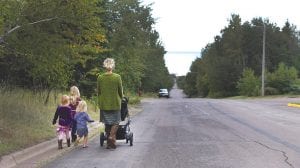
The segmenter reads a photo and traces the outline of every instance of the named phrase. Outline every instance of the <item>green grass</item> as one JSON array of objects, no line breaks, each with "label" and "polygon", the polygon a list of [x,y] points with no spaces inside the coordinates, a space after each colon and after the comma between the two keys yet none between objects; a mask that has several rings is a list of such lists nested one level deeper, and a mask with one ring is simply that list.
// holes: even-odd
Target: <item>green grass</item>
[{"label": "green grass", "polygon": [[95,122],[99,122],[100,116],[99,108],[97,107],[96,102],[97,101],[93,101],[85,99],[86,103],[87,101],[88,109],[88,113],[91,119],[95,120]]},{"label": "green grass", "polygon": [[129,103],[128,104],[132,105],[139,104],[141,101],[141,96],[140,98],[137,94],[131,93],[126,93],[125,96],[126,97],[130,98],[129,99]]},{"label": "green grass", "polygon": [[142,93],[141,96],[138,95],[134,93],[126,93],[125,96],[128,97],[129,97],[129,104],[132,105],[136,105],[140,103],[141,101],[141,99],[146,98],[158,98],[157,93],[149,92],[145,92],[147,93]]},{"label": "green grass", "polygon": [[158,97],[158,93],[148,92],[147,93],[143,93],[142,96],[144,98],[157,98]]},{"label": "green grass", "polygon": [[241,96],[235,96],[231,97],[228,97],[224,99],[247,99],[252,98],[254,97]]},{"label": "green grass", "polygon": [[51,125],[51,120],[53,116],[56,106],[53,100],[49,102],[49,105],[44,105],[44,94],[34,94],[33,92],[19,89],[15,89],[11,91],[6,91],[3,87],[0,91],[1,92],[0,99],[0,114],[1,118],[0,127],[0,156],[14,151],[34,144],[53,137],[54,133],[54,129]]},{"label": "green grass", "polygon": [[[54,95],[55,94],[51,94],[49,101],[47,105],[43,104],[46,97],[46,92],[33,93],[33,91],[20,89],[15,89],[8,91],[4,88],[0,88],[0,156],[7,154],[50,139],[56,137],[55,130],[55,126],[52,125],[52,121],[57,105],[59,104],[60,96],[57,96],[57,100]],[[89,112],[90,117],[96,121],[99,121],[99,113],[97,109],[91,102],[87,101],[89,106]]]}]

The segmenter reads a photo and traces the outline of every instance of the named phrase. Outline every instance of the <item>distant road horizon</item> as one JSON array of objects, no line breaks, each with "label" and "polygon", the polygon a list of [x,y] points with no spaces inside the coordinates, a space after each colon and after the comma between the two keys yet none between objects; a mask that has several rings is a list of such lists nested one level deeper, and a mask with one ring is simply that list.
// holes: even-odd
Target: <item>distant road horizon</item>
[{"label": "distant road horizon", "polygon": [[201,57],[201,52],[195,51],[167,51],[167,52],[164,57],[165,58],[165,62],[170,74],[174,74],[177,76],[182,76],[186,75],[189,71],[191,65],[193,61],[197,58]]}]

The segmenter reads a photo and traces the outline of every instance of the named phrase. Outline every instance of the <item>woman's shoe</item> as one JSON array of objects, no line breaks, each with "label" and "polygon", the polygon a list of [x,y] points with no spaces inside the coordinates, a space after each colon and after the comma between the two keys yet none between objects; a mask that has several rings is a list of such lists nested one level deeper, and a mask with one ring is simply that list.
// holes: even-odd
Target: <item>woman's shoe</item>
[{"label": "woman's shoe", "polygon": [[107,141],[107,149],[116,149],[115,141],[114,141],[112,137],[109,137]]},{"label": "woman's shoe", "polygon": [[112,144],[110,137],[108,137],[107,140],[107,147],[105,148],[110,149],[111,149],[111,142]]}]

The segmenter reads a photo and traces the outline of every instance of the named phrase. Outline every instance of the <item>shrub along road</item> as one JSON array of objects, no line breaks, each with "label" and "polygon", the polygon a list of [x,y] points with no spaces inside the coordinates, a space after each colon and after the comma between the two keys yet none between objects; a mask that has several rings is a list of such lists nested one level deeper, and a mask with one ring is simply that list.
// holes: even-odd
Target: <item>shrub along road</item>
[{"label": "shrub along road", "polygon": [[77,148],[45,166],[48,168],[57,167],[80,168],[84,167],[103,168],[111,168],[118,167],[127,168],[131,167],[160,168],[189,168],[193,167],[214,168],[226,167],[235,168],[283,168],[300,167],[300,113],[299,109],[287,106],[288,102],[300,101],[298,98],[254,99],[249,100],[209,99],[185,99],[180,89],[172,89],[170,99],[147,99],[142,101],[143,111],[132,118],[131,128],[134,134],[134,140],[132,148],[122,140],[117,142],[118,146],[116,150],[109,150],[99,146],[99,136],[91,140],[87,149]]}]

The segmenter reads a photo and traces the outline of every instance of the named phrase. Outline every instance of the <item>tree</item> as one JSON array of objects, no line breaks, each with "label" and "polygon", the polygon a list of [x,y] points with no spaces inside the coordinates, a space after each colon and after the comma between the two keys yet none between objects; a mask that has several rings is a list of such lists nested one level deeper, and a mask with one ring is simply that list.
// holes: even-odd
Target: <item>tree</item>
[{"label": "tree", "polygon": [[196,87],[198,92],[198,93],[201,97],[205,97],[208,96],[209,92],[209,84],[207,74],[204,74],[200,76],[198,74]]},{"label": "tree", "polygon": [[[296,31],[296,27],[287,22],[281,30],[275,23],[270,23],[268,19],[256,18],[252,19],[251,22],[246,22],[242,24],[239,15],[232,14],[228,26],[221,30],[221,35],[215,37],[214,42],[206,46],[201,53],[202,57],[198,64],[194,73],[199,75],[187,74],[185,82],[186,85],[185,90],[186,93],[195,93],[195,96],[204,95],[208,92],[208,97],[223,97],[236,95],[240,93],[245,94],[251,94],[246,91],[241,90],[247,90],[242,81],[238,87],[239,80],[242,78],[246,78],[242,74],[247,72],[247,78],[252,76],[250,75],[261,76],[262,54],[262,47],[263,27],[265,24],[266,30],[266,61],[265,68],[272,74],[276,71],[277,65],[281,62],[289,66],[294,66],[299,70],[300,51],[299,44],[299,32]],[[271,81],[273,83],[267,86],[271,87],[280,88],[286,88],[280,92],[283,92],[290,87],[290,83],[288,82],[283,85],[279,82],[275,83]],[[253,73],[248,72],[247,68],[252,69]],[[196,86],[197,91],[193,90]],[[267,83],[269,80],[267,76]],[[271,74],[270,78],[273,78]]]},{"label": "tree", "polygon": [[197,87],[197,81],[198,83],[197,77],[202,75],[200,74],[199,73],[199,68],[201,60],[202,59],[198,58],[197,59],[193,61],[191,66],[190,68],[190,72],[188,72],[185,78],[184,93],[188,95],[190,97],[197,97],[199,95]]},{"label": "tree", "polygon": [[229,96],[237,94],[236,84],[242,72],[244,64],[244,60],[241,47],[242,41],[242,35],[241,20],[238,15],[233,15],[229,22],[229,26],[224,28],[221,32],[222,36],[215,37],[215,42],[209,46],[203,54],[202,54],[206,70],[205,70],[207,75],[209,95],[213,97],[220,97]]},{"label": "tree", "polygon": [[127,91],[134,92],[138,90],[151,91],[155,91],[161,87],[171,88],[170,83],[171,79],[168,72],[163,58],[165,51],[159,40],[159,35],[152,27],[155,22],[151,15],[151,10],[150,6],[142,6],[139,1],[135,0],[124,1],[118,0],[115,0],[107,2],[106,7],[105,25],[107,29],[108,47],[111,51],[109,54],[111,57],[116,58],[117,64],[116,71],[121,75],[124,82],[124,85]]},{"label": "tree", "polygon": [[101,10],[96,4],[98,0],[86,1],[74,0],[76,1],[45,0],[24,0],[20,1],[14,0],[1,1],[5,9],[4,15],[1,15],[2,20],[1,24],[2,36],[1,34],[3,50],[0,59],[0,64],[5,66],[1,67],[3,80],[14,85],[36,89],[47,89],[50,91],[54,88],[66,88],[73,77],[74,66],[79,63],[85,64],[85,62],[93,57],[97,54],[103,52],[102,46],[105,41],[102,31],[100,18],[95,16],[95,13]]}]

